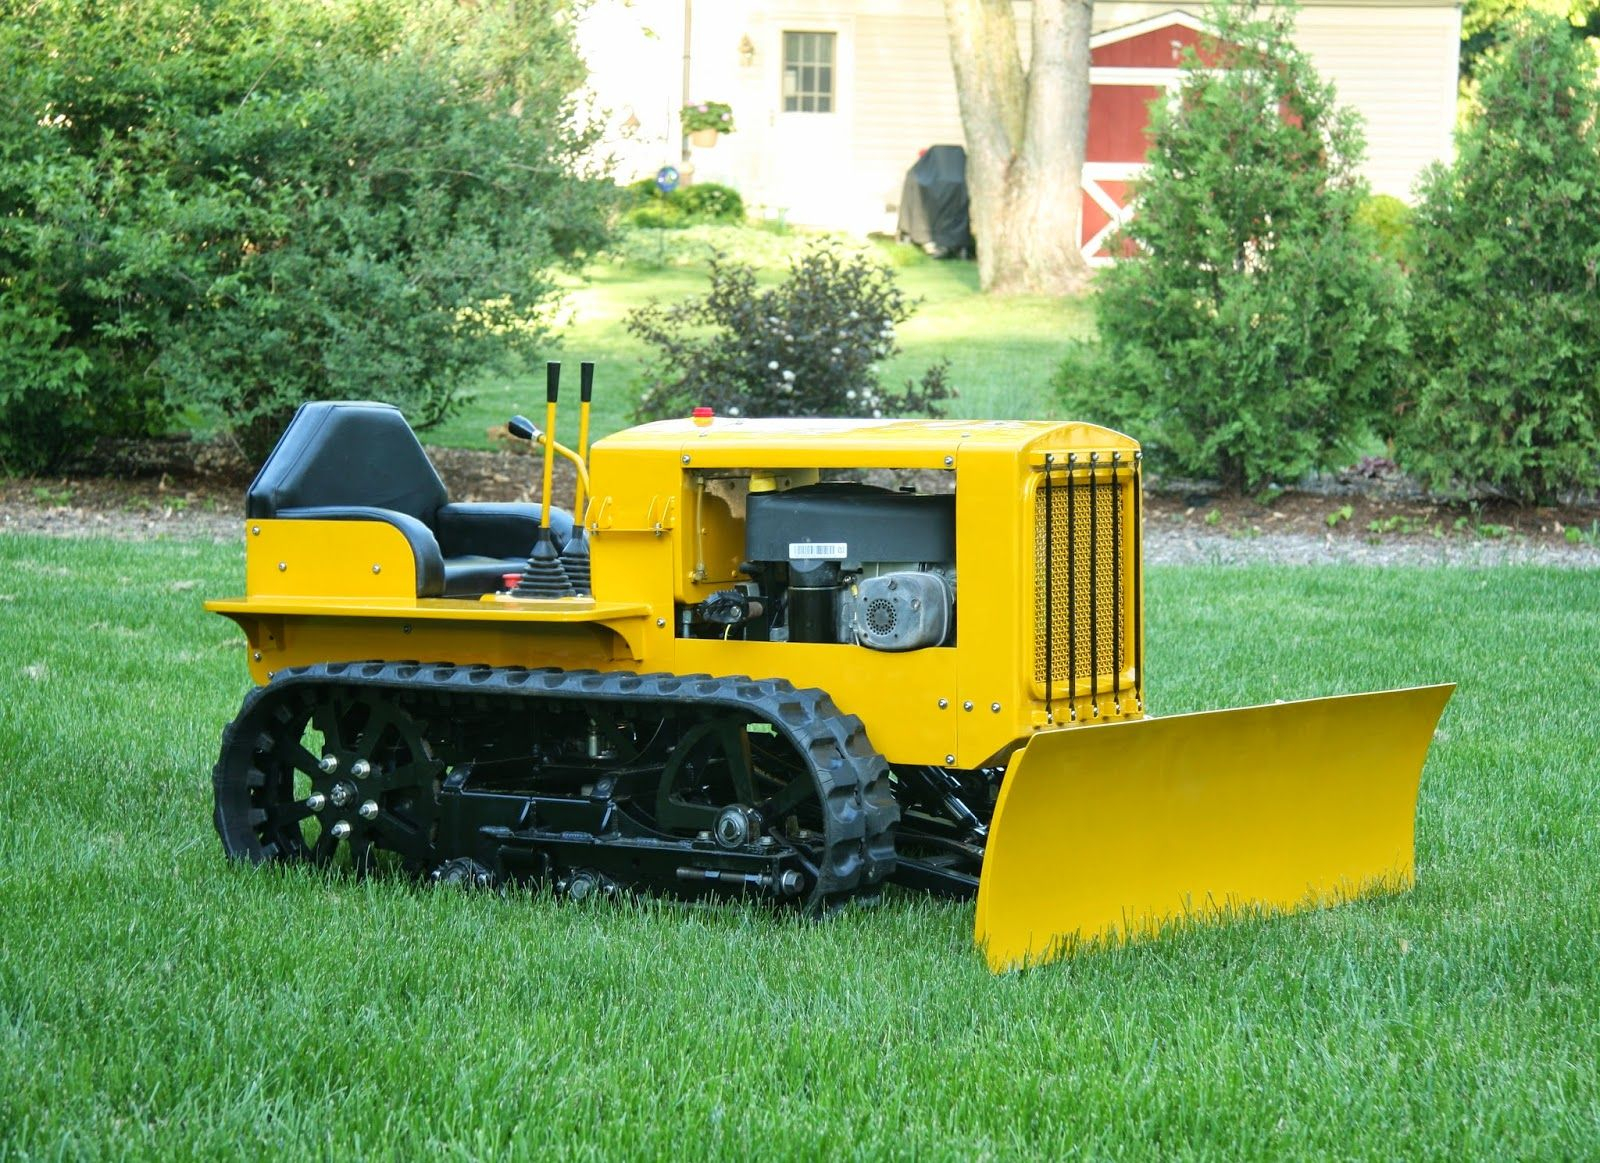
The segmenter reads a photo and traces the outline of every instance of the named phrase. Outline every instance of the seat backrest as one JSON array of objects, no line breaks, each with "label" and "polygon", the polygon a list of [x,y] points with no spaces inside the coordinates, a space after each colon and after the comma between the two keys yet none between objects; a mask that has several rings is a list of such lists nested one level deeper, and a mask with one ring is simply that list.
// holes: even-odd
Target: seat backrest
[{"label": "seat backrest", "polygon": [[372,402],[312,402],[301,405],[247,492],[247,515],[252,518],[272,518],[282,509],[322,506],[367,506],[393,510],[417,518],[432,528],[436,512],[448,499],[446,489],[400,411],[391,405]]}]

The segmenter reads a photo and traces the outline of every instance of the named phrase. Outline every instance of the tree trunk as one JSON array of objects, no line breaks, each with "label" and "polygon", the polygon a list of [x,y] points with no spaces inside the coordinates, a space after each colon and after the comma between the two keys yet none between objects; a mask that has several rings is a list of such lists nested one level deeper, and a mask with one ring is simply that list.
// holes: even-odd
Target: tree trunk
[{"label": "tree trunk", "polygon": [[1090,271],[1080,249],[1082,171],[1088,128],[1090,30],[1093,0],[1032,0],[1032,58],[1026,72],[1022,67],[1011,0],[946,0],[946,11],[959,103],[966,137],[967,175],[982,290],[995,293],[1071,294],[1086,287]]}]

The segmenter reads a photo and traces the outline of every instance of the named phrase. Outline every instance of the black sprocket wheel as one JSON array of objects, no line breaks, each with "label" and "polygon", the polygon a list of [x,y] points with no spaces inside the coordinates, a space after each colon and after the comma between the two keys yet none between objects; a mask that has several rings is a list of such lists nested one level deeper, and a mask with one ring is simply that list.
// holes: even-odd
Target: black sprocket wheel
[{"label": "black sprocket wheel", "polygon": [[409,871],[422,872],[433,866],[439,784],[443,767],[432,755],[421,724],[392,692],[331,686],[269,686],[253,692],[227,731],[213,776],[216,826],[228,856],[253,862],[348,863],[362,871],[374,865],[379,851],[394,852]]}]

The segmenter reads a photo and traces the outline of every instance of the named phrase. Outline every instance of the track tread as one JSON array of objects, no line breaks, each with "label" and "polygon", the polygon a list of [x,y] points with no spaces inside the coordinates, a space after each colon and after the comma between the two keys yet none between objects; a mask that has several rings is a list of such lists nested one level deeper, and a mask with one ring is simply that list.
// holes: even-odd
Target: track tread
[{"label": "track tread", "polygon": [[[238,716],[223,733],[222,750],[212,778],[218,792],[237,777],[237,747],[252,747],[262,713],[276,715],[287,701],[323,685],[391,691],[422,692],[441,697],[491,695],[529,704],[548,698],[609,702],[685,702],[752,711],[781,731],[811,767],[825,819],[824,864],[811,899],[815,908],[828,910],[857,893],[874,892],[891,878],[895,867],[894,829],[901,812],[892,791],[889,764],[871,745],[860,719],[840,711],[826,692],[816,688],[797,688],[786,680],[698,674],[569,671],[547,668],[502,668],[407,662],[324,663],[286,669],[247,695]],[[266,859],[244,821],[224,818],[220,805],[214,819],[229,856]]]}]

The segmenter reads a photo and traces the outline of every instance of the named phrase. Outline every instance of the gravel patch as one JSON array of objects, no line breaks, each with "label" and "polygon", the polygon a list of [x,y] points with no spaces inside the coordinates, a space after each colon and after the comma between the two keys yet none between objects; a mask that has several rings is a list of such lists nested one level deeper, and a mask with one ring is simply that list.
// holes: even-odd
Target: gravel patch
[{"label": "gravel patch", "polygon": [[1367,541],[1351,536],[1316,537],[1297,533],[1268,533],[1247,537],[1180,529],[1145,528],[1144,563],[1153,564],[1237,566],[1251,564],[1482,567],[1508,565],[1539,565],[1600,569],[1600,547],[1589,545],[1555,545],[1531,542],[1474,539],[1384,538]]}]

